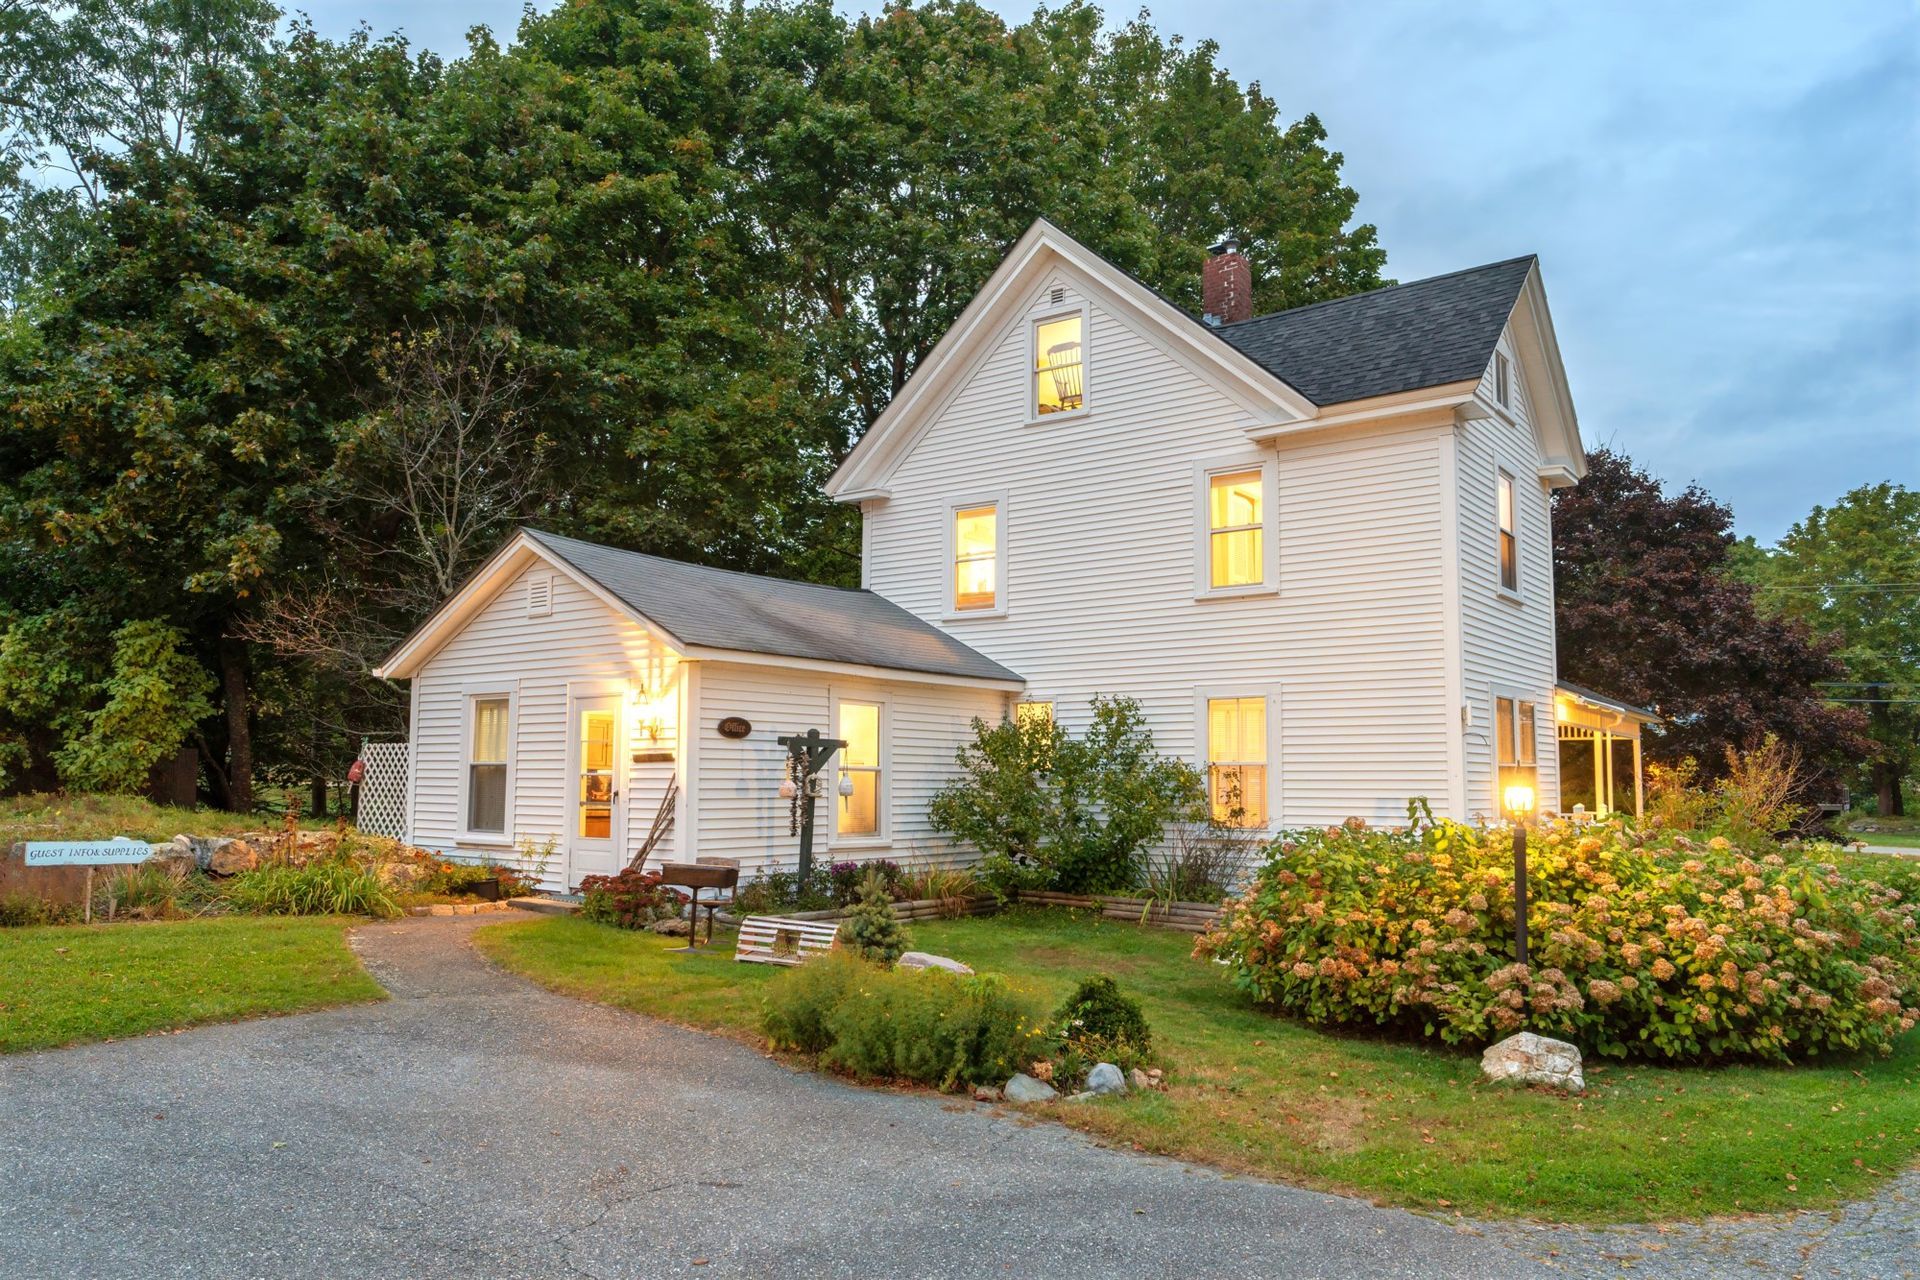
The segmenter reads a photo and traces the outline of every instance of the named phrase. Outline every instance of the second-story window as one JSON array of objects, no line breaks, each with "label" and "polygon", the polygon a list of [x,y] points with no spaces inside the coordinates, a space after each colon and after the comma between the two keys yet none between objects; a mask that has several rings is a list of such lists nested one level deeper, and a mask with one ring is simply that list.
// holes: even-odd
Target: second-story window
[{"label": "second-story window", "polygon": [[1085,362],[1084,316],[1077,313],[1038,321],[1033,328],[1034,385],[1033,413],[1038,416],[1077,410],[1084,406]]},{"label": "second-story window", "polygon": [[957,612],[994,610],[997,606],[999,574],[998,507],[994,503],[954,509],[952,535],[953,557],[953,610]]},{"label": "second-story window", "polygon": [[1215,474],[1208,477],[1208,502],[1209,583],[1213,589],[1257,585],[1264,581],[1263,474],[1257,470]]},{"label": "second-story window", "polygon": [[1519,587],[1516,494],[1514,477],[1503,470],[1497,473],[1497,524],[1499,581],[1502,590],[1517,594]]},{"label": "second-story window", "polygon": [[1495,395],[1498,403],[1503,407],[1511,407],[1511,373],[1509,360],[1504,353],[1496,352],[1494,372]]}]

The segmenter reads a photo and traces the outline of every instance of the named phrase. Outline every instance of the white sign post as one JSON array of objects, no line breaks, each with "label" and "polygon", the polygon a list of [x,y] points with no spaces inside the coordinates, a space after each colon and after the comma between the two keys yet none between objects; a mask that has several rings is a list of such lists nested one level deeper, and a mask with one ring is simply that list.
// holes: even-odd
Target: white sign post
[{"label": "white sign post", "polygon": [[86,870],[85,895],[83,903],[83,922],[89,923],[94,869],[99,866],[138,864],[151,857],[152,845],[125,837],[117,837],[107,841],[31,841],[22,843],[24,864],[28,868],[42,867],[83,866]]}]

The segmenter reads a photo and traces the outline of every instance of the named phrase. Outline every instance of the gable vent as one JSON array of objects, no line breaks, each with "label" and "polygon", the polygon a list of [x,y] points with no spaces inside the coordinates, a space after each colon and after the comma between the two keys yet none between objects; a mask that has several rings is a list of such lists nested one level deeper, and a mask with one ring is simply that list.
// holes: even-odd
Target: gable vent
[{"label": "gable vent", "polygon": [[1065,299],[1065,292],[1064,287],[1058,286],[1052,288],[1050,296],[1050,304],[1057,305],[1063,303]]},{"label": "gable vent", "polygon": [[526,598],[526,616],[531,618],[550,616],[552,607],[552,579],[549,574],[528,579]]}]

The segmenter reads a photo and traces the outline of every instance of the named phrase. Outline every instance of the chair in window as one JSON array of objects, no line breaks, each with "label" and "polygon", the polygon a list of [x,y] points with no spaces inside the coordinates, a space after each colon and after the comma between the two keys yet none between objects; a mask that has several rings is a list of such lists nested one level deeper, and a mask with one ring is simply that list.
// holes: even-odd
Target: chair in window
[{"label": "chair in window", "polygon": [[1080,408],[1082,397],[1082,363],[1080,357],[1081,344],[1077,341],[1067,341],[1055,344],[1046,350],[1047,366],[1053,381],[1058,403],[1062,410]]}]

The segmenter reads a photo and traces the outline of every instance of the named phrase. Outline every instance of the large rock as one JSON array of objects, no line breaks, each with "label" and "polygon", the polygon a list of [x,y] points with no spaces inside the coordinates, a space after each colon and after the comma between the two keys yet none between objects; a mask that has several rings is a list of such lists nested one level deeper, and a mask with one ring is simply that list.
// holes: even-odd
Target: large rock
[{"label": "large rock", "polygon": [[1578,1093],[1584,1090],[1581,1053],[1574,1044],[1522,1031],[1491,1046],[1483,1053],[1482,1071],[1489,1080],[1547,1085]]},{"label": "large rock", "polygon": [[676,917],[669,917],[652,922],[645,927],[648,931],[658,935],[674,937],[688,937],[691,933],[691,925],[687,920]]},{"label": "large rock", "polygon": [[1056,1090],[1050,1085],[1024,1073],[1016,1073],[1007,1083],[1003,1091],[1006,1101],[1017,1103],[1041,1103],[1053,1101],[1059,1096]]},{"label": "large rock", "polygon": [[148,862],[163,867],[170,875],[183,876],[198,869],[199,864],[195,849],[190,839],[184,836],[176,836],[172,841],[152,845]]},{"label": "large rock", "polygon": [[211,873],[221,876],[231,876],[256,869],[260,864],[260,857],[251,844],[242,839],[229,839],[215,843],[207,863],[207,868]]},{"label": "large rock", "polygon": [[917,951],[910,951],[901,955],[896,962],[896,967],[906,969],[941,969],[956,973],[969,975],[975,972],[970,966],[945,956]]},{"label": "large rock", "polygon": [[1086,1092],[1096,1096],[1109,1096],[1126,1094],[1128,1087],[1120,1068],[1114,1064],[1102,1062],[1095,1065],[1088,1074],[1086,1082]]}]

